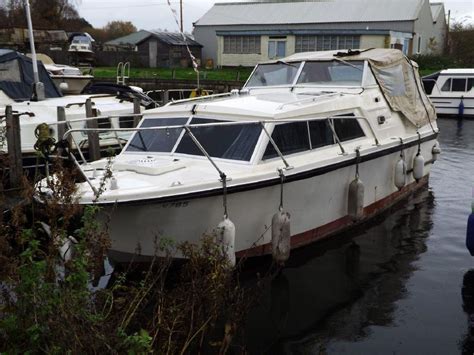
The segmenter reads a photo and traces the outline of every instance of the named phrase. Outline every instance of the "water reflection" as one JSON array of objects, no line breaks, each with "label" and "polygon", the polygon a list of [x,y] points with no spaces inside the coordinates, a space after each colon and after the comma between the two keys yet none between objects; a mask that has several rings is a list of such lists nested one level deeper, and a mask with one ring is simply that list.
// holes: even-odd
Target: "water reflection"
[{"label": "water reflection", "polygon": [[251,353],[317,353],[326,349],[328,342],[337,339],[354,341],[366,336],[369,325],[389,325],[393,320],[394,303],[405,296],[405,284],[414,269],[413,263],[426,249],[425,241],[431,230],[434,199],[432,191],[424,190],[411,197],[409,201],[395,206],[392,210],[366,226],[328,242],[318,244],[293,253],[290,264],[266,288],[260,304],[250,315],[246,328],[246,342]]}]

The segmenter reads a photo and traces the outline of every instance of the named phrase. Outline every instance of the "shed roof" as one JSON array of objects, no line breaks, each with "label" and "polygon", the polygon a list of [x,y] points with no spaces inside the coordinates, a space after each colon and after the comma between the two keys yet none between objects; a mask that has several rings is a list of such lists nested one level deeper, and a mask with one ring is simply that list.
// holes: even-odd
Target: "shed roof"
[{"label": "shed roof", "polygon": [[198,46],[202,47],[202,45],[197,42],[189,35],[185,34],[186,40],[185,42],[181,33],[177,33],[157,31],[140,30],[140,31],[106,42],[107,45],[136,45],[144,41],[150,37],[153,37],[167,44],[180,46],[185,45],[194,46]]},{"label": "shed roof", "polygon": [[198,26],[221,25],[255,25],[278,24],[325,23],[375,22],[408,21],[412,21],[418,18],[419,13],[425,0],[379,0],[375,2],[371,0],[334,0],[330,1],[262,3],[253,2],[249,3],[217,3],[194,24]]}]

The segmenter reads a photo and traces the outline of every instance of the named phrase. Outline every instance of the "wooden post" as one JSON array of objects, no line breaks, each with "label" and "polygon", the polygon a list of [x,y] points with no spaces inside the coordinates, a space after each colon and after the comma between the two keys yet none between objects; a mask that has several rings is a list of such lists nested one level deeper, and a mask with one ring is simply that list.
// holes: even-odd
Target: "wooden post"
[{"label": "wooden post", "polygon": [[[69,127],[68,126],[67,124],[62,124],[59,122],[66,122],[66,114],[65,107],[59,106],[57,108],[57,119],[58,123],[57,128],[58,138],[58,142],[62,140]],[[70,145],[72,140],[72,136],[68,136],[67,140],[69,143],[69,147]],[[62,155],[62,148],[59,149],[59,154]]]},{"label": "wooden post", "polygon": [[237,71],[237,74],[236,81],[240,81],[240,71]]},{"label": "wooden post", "polygon": [[[141,112],[140,99],[135,97],[133,100],[133,111],[134,115],[141,114]],[[142,116],[134,116],[133,119],[133,126],[136,128],[141,120]]]},{"label": "wooden post", "polygon": [[23,173],[22,157],[21,150],[21,139],[20,130],[19,115],[14,115],[12,108],[9,104],[5,109],[6,119],[6,126],[7,130],[6,134],[7,138],[8,151],[10,183],[10,187],[14,188],[20,186]]},{"label": "wooden post", "polygon": [[163,93],[163,101],[162,99],[163,103],[162,104],[164,105],[168,103],[169,101],[169,92],[168,90],[164,90]]},{"label": "wooden post", "polygon": [[[88,138],[89,160],[92,161],[98,160],[101,158],[100,154],[100,150],[99,135],[97,131],[88,131]],[[92,102],[90,98],[86,100],[86,117],[95,117],[96,115],[92,107]],[[97,120],[87,120],[87,125],[86,123],[87,128],[96,129],[98,128],[98,124]]]},{"label": "wooden post", "polygon": [[174,67],[172,70],[172,79],[174,80],[176,77],[176,71]]}]

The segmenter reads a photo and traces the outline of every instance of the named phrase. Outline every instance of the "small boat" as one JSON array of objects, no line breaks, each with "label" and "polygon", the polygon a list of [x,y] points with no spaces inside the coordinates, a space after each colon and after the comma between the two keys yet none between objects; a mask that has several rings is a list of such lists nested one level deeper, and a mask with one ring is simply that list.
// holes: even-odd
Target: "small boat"
[{"label": "small boat", "polygon": [[438,115],[463,117],[461,116],[474,116],[474,69],[446,69],[428,76],[423,77],[423,81],[425,90],[436,109]]},{"label": "small boat", "polygon": [[[133,122],[134,106],[131,98],[134,92],[130,90],[118,97],[116,92],[104,95],[104,90],[95,94],[71,95],[64,95],[52,80],[43,64],[38,60],[38,76],[44,87],[44,100],[32,100],[34,78],[31,58],[11,50],[0,50],[0,117],[4,114],[5,108],[8,104],[15,111],[22,114],[20,117],[22,152],[26,165],[36,159],[37,153],[34,146],[37,141],[35,132],[38,125],[44,123],[49,124],[52,137],[57,141],[61,139],[58,135],[58,107],[64,107],[65,117],[70,127],[84,127],[86,114],[85,105],[87,100],[90,99],[97,116],[104,117],[98,121],[100,126],[109,128],[130,127],[130,122]],[[129,131],[119,133],[104,133],[100,135],[100,144],[104,147],[124,144],[130,135]],[[74,139],[78,146],[87,147],[87,135],[75,134]],[[7,151],[6,139],[0,139],[0,151]],[[126,119],[117,117],[131,115]],[[141,99],[144,94],[136,93]],[[3,120],[0,125],[5,125]]]},{"label": "small boat", "polygon": [[[198,243],[203,234],[215,232],[231,258],[272,254],[278,260],[287,258],[290,250],[333,235],[364,221],[385,210],[415,190],[426,187],[431,167],[439,153],[435,110],[424,93],[416,65],[396,49],[357,50],[299,53],[286,58],[257,65],[243,89],[227,93],[177,101],[146,112],[138,128],[120,154],[114,158],[111,167],[105,159],[81,166],[85,181],[78,184],[79,204],[101,206],[112,240],[111,257],[118,261],[148,259],[157,253],[157,239],[172,239],[175,243],[188,242]],[[113,174],[103,194],[96,194],[109,171]],[[47,198],[48,191],[45,180],[38,186],[41,198]]]},{"label": "small boat", "polygon": [[72,63],[77,65],[82,64],[89,64],[93,63],[95,58],[95,54],[93,50],[93,45],[94,39],[87,33],[73,33],[70,37],[70,45],[68,51],[71,56]]},{"label": "small boat", "polygon": [[[37,59],[41,61],[56,85],[64,95],[77,95],[82,93],[84,89],[94,78],[90,73],[93,69],[91,67],[87,68],[89,74],[84,74],[82,70],[79,68],[67,65],[55,63],[49,56],[41,53],[37,53]],[[31,58],[31,53],[27,56]]]}]

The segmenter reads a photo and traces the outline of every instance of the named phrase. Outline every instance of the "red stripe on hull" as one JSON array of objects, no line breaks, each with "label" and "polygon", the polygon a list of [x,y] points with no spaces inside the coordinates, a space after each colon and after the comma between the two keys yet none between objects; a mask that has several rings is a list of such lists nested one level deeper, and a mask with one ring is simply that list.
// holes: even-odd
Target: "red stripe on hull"
[{"label": "red stripe on hull", "polygon": [[[364,208],[362,220],[355,222],[348,215],[319,227],[293,236],[291,238],[291,249],[295,249],[322,239],[327,238],[348,228],[364,222],[389,208],[418,189],[425,187],[428,183],[429,176],[425,176],[417,182],[412,183],[384,198]],[[271,253],[271,243],[267,243],[256,247],[240,251],[236,253],[237,258],[246,257],[262,256]]]}]

